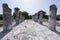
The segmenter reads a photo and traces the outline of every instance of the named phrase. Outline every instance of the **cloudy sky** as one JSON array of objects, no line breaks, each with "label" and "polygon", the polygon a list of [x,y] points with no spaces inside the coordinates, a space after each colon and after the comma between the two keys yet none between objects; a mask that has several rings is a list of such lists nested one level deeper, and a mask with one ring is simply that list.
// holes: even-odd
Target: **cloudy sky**
[{"label": "cloudy sky", "polygon": [[12,10],[12,14],[13,12],[15,7],[19,7],[21,11],[26,11],[30,14],[33,14],[40,10],[43,10],[47,12],[48,15],[49,13],[49,6],[53,4],[55,4],[57,6],[58,10],[58,12],[56,13],[60,14],[60,0],[0,0],[0,14],[4,13],[2,11],[2,5],[3,3],[7,3]]}]

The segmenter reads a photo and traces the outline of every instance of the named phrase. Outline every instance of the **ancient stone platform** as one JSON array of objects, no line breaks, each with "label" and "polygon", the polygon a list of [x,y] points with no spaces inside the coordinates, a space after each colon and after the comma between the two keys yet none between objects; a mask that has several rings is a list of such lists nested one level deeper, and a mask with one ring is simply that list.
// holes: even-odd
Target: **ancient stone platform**
[{"label": "ancient stone platform", "polygon": [[25,20],[25,21],[13,28],[14,29],[10,31],[12,32],[10,32],[5,36],[0,40],[60,40],[60,36],[47,28],[46,26],[40,25],[40,24],[35,22],[31,20]]}]

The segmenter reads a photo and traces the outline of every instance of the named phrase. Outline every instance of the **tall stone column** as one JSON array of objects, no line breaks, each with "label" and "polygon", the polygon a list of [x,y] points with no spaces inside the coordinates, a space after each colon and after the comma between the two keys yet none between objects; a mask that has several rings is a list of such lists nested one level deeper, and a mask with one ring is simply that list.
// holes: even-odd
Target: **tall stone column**
[{"label": "tall stone column", "polygon": [[10,26],[9,28],[12,29],[12,21],[13,21],[11,13],[12,11],[9,7],[9,17],[8,15],[9,19],[8,18]]},{"label": "tall stone column", "polygon": [[11,10],[8,6],[7,4],[3,4],[3,29],[4,31],[11,30],[12,29],[11,22],[11,17],[10,19],[11,15]]},{"label": "tall stone column", "polygon": [[55,6],[54,4],[50,6],[50,13],[48,22],[49,22],[48,28],[53,31],[56,31],[56,19],[57,9],[56,4]]},{"label": "tall stone column", "polygon": [[42,24],[43,20],[42,22],[43,16],[43,12],[41,10],[39,13],[39,24]]},{"label": "tall stone column", "polygon": [[15,8],[16,20],[16,25],[20,24],[19,23],[20,17],[19,12],[19,8]]}]

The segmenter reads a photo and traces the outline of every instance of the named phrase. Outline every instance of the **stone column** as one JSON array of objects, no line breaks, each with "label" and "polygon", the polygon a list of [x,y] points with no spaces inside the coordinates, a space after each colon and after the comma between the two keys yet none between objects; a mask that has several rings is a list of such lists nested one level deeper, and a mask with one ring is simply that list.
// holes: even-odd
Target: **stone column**
[{"label": "stone column", "polygon": [[9,21],[10,27],[8,28],[12,29],[12,21],[13,21],[11,13],[12,11],[9,7]]},{"label": "stone column", "polygon": [[38,13],[36,13],[35,16],[35,22],[38,22]]},{"label": "stone column", "polygon": [[19,12],[19,8],[15,8],[16,20],[16,25],[20,24],[19,23],[20,17]]},{"label": "stone column", "polygon": [[41,10],[39,13],[39,24],[42,24],[43,23],[42,18],[43,20],[43,12]]},{"label": "stone column", "polygon": [[11,17],[10,19],[11,15],[11,10],[8,6],[7,4],[3,4],[3,29],[4,31],[11,30],[12,29],[11,22]]},{"label": "stone column", "polygon": [[22,23],[25,19],[25,18],[22,14]]},{"label": "stone column", "polygon": [[48,28],[53,31],[56,31],[56,19],[57,9],[56,4],[55,6],[54,4],[50,6],[50,13],[48,22],[49,22]]},{"label": "stone column", "polygon": [[33,22],[35,19],[35,15],[33,15],[32,18]]},{"label": "stone column", "polygon": [[21,13],[20,15],[20,23],[24,21],[25,19],[25,18]]}]

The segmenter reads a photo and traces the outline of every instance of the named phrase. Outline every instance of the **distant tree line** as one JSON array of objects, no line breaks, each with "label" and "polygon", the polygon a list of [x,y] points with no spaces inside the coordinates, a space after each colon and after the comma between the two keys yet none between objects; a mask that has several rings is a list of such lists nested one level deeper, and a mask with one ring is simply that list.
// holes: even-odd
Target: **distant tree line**
[{"label": "distant tree line", "polygon": [[[20,14],[24,16],[26,20],[27,19],[32,19],[32,15],[29,15],[29,13],[25,11],[21,12],[20,10]],[[16,14],[14,12],[13,14],[14,20],[16,18]]]},{"label": "distant tree line", "polygon": [[3,19],[3,15],[1,13],[0,15],[0,20],[2,20]]},{"label": "distant tree line", "polygon": [[60,20],[60,15],[57,15],[56,18],[58,20]]},{"label": "distant tree line", "polygon": [[[22,14],[25,18],[26,19],[32,19],[32,15],[29,15],[29,13],[25,11],[21,12],[20,10],[20,14]],[[48,19],[48,15],[46,15],[46,11],[43,16],[43,18]],[[4,19],[3,18],[3,15],[1,13],[0,15],[0,20]],[[60,15],[57,15],[56,18],[58,20],[60,20]],[[16,16],[14,12],[13,15],[14,20]]]}]

